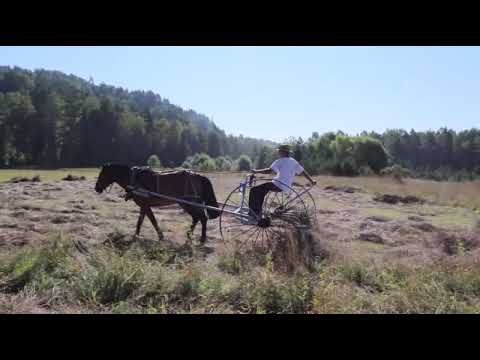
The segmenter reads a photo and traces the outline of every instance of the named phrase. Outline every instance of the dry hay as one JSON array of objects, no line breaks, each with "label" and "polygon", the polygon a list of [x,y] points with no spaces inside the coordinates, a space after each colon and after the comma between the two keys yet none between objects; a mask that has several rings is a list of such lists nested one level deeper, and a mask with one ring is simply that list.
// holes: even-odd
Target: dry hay
[{"label": "dry hay", "polygon": [[413,226],[412,227],[420,230],[426,232],[431,232],[438,231],[438,228],[429,223],[423,222],[420,223],[411,225]]},{"label": "dry hay", "polygon": [[374,197],[373,200],[378,202],[382,202],[390,204],[395,204],[399,203],[408,204],[421,204],[425,203],[425,200],[413,195],[402,196],[391,194],[382,194]]},{"label": "dry hay", "polygon": [[358,237],[359,240],[371,242],[381,244],[385,243],[385,241],[382,237],[377,234],[373,233],[360,233]]},{"label": "dry hay", "polygon": [[35,176],[31,178],[25,177],[15,177],[11,178],[8,182],[10,183],[14,183],[31,182],[40,182],[41,180],[40,176],[38,175]]},{"label": "dry hay", "polygon": [[382,222],[382,223],[391,221],[391,220],[385,217],[381,216],[369,216],[371,217],[367,217],[366,220],[370,220],[376,222]]},{"label": "dry hay", "polygon": [[419,216],[413,215],[412,216],[408,216],[408,220],[417,222],[421,222],[425,221],[425,219]]},{"label": "dry hay", "polygon": [[442,231],[438,233],[437,237],[437,241],[439,245],[442,249],[447,255],[457,255],[474,250],[480,247],[480,235],[477,233],[468,232],[470,233],[452,233]]},{"label": "dry hay", "polygon": [[311,230],[307,229],[288,229],[282,238],[276,239],[272,251],[272,258],[273,266],[275,271],[287,273],[304,272],[310,272],[314,270],[315,261],[327,259],[330,254],[328,249],[323,242],[315,238]]},{"label": "dry hay", "polygon": [[322,209],[318,209],[317,212],[317,214],[328,215],[334,214],[337,212],[330,210]]},{"label": "dry hay", "polygon": [[337,192],[352,193],[361,192],[362,190],[360,188],[348,186],[335,186],[332,185],[324,187],[324,190],[336,191]]},{"label": "dry hay", "polygon": [[67,176],[62,179],[62,180],[67,181],[81,181],[86,180],[86,177],[84,176],[77,176],[69,174]]}]

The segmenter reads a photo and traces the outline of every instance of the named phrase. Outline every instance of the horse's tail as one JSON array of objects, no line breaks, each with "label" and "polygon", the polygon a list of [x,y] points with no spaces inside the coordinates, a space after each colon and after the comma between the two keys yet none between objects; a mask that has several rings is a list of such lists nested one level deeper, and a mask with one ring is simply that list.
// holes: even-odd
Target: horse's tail
[{"label": "horse's tail", "polygon": [[[218,205],[216,197],[214,192],[213,187],[210,181],[207,177],[202,176],[203,194],[203,199],[202,199],[205,203],[206,205],[219,208],[218,207]],[[220,211],[210,209],[206,209],[207,213],[210,219],[214,219],[218,217],[220,215]]]}]

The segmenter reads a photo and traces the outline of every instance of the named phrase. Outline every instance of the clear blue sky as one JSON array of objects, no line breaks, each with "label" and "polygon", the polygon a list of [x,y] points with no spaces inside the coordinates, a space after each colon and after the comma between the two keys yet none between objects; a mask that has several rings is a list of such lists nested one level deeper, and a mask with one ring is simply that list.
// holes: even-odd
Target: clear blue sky
[{"label": "clear blue sky", "polygon": [[289,136],[309,137],[313,131],[323,132],[341,130],[353,135],[363,130],[381,132],[389,128],[398,128],[424,130],[445,126],[457,130],[480,126],[480,47],[0,47],[0,65],[15,65],[30,69],[42,68],[70,73],[88,79],[91,75],[97,84],[102,82],[132,90],[151,90],[186,109],[193,109],[208,116],[225,132],[280,141]]}]

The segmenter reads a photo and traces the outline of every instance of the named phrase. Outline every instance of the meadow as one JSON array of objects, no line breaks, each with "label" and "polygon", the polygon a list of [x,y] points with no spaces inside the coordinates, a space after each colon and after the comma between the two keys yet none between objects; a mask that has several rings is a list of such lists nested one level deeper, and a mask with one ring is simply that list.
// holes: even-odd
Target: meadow
[{"label": "meadow", "polygon": [[[125,202],[121,197],[123,190],[115,185],[109,193],[97,194],[93,189],[99,169],[30,170],[0,170],[0,313],[480,313],[480,214],[480,182],[453,183],[406,179],[402,183],[390,178],[370,177],[347,178],[324,176],[315,177],[319,185],[311,191],[317,203],[317,227],[303,233],[292,232],[270,249],[237,254],[225,247],[218,232],[218,221],[209,221],[206,246],[198,246],[199,226],[191,240],[186,235],[191,219],[177,206],[154,210],[166,237],[165,241],[159,241],[150,223],[144,222],[140,238],[133,237],[139,209],[131,202]],[[208,174],[220,201],[237,185],[241,175]],[[425,201],[411,204],[390,204],[375,200],[378,194],[414,195]],[[7,182],[14,177],[32,177],[40,175],[40,182]],[[61,181],[68,174],[87,177],[82,181]],[[299,238],[310,246],[307,251],[298,248]]]}]

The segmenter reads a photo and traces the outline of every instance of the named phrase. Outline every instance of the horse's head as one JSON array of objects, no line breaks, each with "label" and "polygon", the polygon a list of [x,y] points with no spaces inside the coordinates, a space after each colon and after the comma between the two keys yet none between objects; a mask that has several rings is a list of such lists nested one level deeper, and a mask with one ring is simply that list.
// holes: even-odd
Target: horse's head
[{"label": "horse's head", "polygon": [[102,193],[109,185],[113,183],[112,170],[110,164],[108,164],[103,166],[98,177],[95,187],[96,192],[98,193]]},{"label": "horse's head", "polygon": [[129,167],[125,166],[117,165],[107,164],[102,167],[95,186],[96,193],[101,193],[110,185],[115,182],[119,181],[128,175],[129,171]]}]

